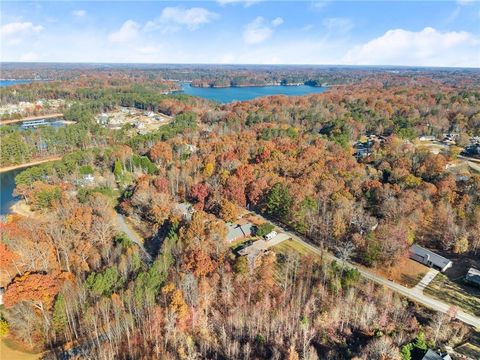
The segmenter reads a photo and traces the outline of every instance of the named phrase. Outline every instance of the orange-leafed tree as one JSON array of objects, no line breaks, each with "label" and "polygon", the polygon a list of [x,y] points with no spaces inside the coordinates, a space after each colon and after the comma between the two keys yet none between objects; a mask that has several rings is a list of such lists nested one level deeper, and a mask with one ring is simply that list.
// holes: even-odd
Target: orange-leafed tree
[{"label": "orange-leafed tree", "polygon": [[4,296],[4,304],[7,309],[12,307],[19,302],[29,302],[39,309],[49,311],[53,305],[55,297],[60,290],[62,285],[66,280],[71,279],[72,275],[68,273],[50,274],[33,274],[28,272],[18,277],[7,287]]}]

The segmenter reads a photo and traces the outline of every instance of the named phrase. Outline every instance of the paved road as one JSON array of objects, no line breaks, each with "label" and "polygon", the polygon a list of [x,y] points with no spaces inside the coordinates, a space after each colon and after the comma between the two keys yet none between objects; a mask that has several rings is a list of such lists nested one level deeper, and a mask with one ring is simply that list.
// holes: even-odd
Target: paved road
[{"label": "paved road", "polygon": [[[414,301],[434,310],[444,313],[448,313],[453,306],[430,297],[417,290],[408,288],[388,280],[371,272],[366,269],[350,263],[345,263],[346,266],[357,269],[363,277],[368,279],[378,284],[385,286],[398,293]],[[276,224],[277,227],[284,233],[289,235],[292,240],[297,242],[319,255],[322,255],[322,251],[317,247],[304,240],[295,234]],[[480,318],[466,313],[461,310],[457,310],[456,314],[456,318],[461,321],[476,328],[480,328]],[[341,263],[343,261],[328,252],[323,252],[323,255],[331,259]],[[272,222],[267,219],[263,220]]]},{"label": "paved road", "polygon": [[119,229],[127,235],[130,239],[132,241],[138,245],[141,250],[147,261],[152,261],[152,259],[150,255],[145,249],[143,243],[143,239],[136,233],[132,230],[126,222],[124,216],[118,213],[116,213],[116,218],[118,226]]}]

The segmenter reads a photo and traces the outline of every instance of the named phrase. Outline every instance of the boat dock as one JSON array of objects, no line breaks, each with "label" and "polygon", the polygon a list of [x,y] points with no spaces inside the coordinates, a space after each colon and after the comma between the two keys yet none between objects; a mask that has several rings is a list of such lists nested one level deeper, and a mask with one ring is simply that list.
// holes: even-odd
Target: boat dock
[{"label": "boat dock", "polygon": [[[0,125],[5,125],[19,123],[32,123],[32,124],[36,121],[43,120],[44,124],[39,123],[35,126],[43,125],[45,124],[45,120],[59,118],[63,118],[63,113],[56,113],[54,114],[50,114],[37,116],[27,117],[19,119],[4,120],[0,121]],[[31,127],[34,125],[29,125],[27,126]]]}]

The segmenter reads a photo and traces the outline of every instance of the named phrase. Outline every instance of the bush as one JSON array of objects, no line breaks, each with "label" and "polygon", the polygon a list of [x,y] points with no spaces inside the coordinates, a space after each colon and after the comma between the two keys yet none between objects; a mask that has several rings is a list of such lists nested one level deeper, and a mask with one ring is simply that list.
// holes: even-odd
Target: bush
[{"label": "bush", "polygon": [[242,256],[241,256],[237,258],[234,266],[234,270],[236,274],[244,274],[248,273],[248,261],[246,257]]},{"label": "bush", "polygon": [[260,237],[262,237],[266,235],[271,232],[274,228],[274,226],[270,223],[265,223],[260,225],[259,225],[256,230],[256,235]]},{"label": "bush", "polygon": [[94,170],[93,170],[92,166],[88,165],[85,165],[80,167],[79,171],[81,175],[86,175],[93,174]]},{"label": "bush", "polygon": [[0,319],[0,337],[4,337],[4,336],[8,335],[9,331],[9,325],[7,321],[3,319]]}]

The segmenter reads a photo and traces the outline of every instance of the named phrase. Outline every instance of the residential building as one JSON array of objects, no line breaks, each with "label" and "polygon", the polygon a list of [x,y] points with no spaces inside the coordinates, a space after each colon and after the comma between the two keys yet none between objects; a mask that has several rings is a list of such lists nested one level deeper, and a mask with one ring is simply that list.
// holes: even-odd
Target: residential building
[{"label": "residential building", "polygon": [[423,264],[430,267],[435,268],[443,272],[445,271],[453,265],[452,261],[427,249],[424,248],[414,243],[410,250],[410,258]]},{"label": "residential building", "polygon": [[427,352],[422,359],[423,360],[452,360],[452,359],[449,354],[442,355],[430,349],[429,348]]},{"label": "residential building", "polygon": [[241,239],[244,238],[251,236],[254,234],[254,225],[251,223],[247,223],[242,225],[234,223],[233,224],[229,223],[230,224],[227,224],[228,231],[226,239],[228,243],[231,243]]},{"label": "residential building", "polygon": [[470,284],[480,287],[480,270],[475,269],[471,267],[465,277],[465,281]]}]

